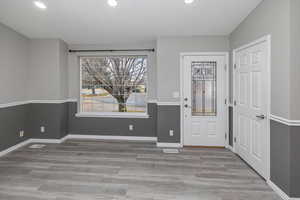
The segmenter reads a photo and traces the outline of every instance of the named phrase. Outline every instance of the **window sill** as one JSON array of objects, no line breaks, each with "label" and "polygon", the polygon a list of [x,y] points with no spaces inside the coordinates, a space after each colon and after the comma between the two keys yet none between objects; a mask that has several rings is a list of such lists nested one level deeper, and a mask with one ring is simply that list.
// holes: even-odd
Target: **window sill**
[{"label": "window sill", "polygon": [[144,118],[146,119],[151,117],[148,114],[144,113],[91,113],[93,112],[89,113],[80,112],[82,113],[78,113],[74,116],[79,117],[96,118]]}]

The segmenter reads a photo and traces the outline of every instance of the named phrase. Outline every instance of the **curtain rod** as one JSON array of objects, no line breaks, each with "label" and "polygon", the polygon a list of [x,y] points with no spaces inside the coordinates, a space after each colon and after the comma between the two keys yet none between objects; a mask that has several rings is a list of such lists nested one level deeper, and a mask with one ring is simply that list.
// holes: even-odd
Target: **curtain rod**
[{"label": "curtain rod", "polygon": [[155,52],[155,51],[154,47],[153,49],[110,49],[94,50],[69,50],[70,53],[83,52],[129,52],[144,51]]}]

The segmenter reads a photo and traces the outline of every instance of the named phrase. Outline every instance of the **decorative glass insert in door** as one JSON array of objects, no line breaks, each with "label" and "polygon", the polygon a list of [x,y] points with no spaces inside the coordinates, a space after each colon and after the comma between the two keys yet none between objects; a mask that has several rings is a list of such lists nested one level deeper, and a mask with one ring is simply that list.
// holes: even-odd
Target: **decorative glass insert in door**
[{"label": "decorative glass insert in door", "polygon": [[192,116],[217,116],[217,62],[210,62],[204,61],[206,62],[192,62]]}]

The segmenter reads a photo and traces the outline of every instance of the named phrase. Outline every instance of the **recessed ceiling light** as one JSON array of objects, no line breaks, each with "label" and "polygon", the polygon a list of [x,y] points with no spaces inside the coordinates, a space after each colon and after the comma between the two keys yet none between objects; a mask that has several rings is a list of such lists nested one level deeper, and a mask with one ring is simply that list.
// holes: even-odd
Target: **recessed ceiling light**
[{"label": "recessed ceiling light", "polygon": [[194,2],[194,0],[185,0],[185,2],[184,0],[185,4],[190,4]]},{"label": "recessed ceiling light", "polygon": [[114,7],[116,7],[118,4],[117,0],[108,0],[107,2],[109,6]]},{"label": "recessed ceiling light", "polygon": [[45,5],[46,4],[40,1],[34,1],[35,6],[43,10],[47,9],[47,6]]}]

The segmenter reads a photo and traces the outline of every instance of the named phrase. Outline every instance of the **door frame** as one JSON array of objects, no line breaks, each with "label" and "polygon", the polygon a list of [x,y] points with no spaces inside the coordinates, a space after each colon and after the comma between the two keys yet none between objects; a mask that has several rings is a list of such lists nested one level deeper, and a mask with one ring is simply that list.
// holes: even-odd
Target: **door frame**
[{"label": "door frame", "polygon": [[181,93],[180,100],[180,147],[184,147],[184,95],[183,97],[184,91],[184,61],[184,57],[189,56],[224,56],[225,60],[225,66],[224,66],[226,70],[224,74],[225,79],[226,83],[226,89],[224,97],[224,101],[226,101],[225,107],[226,107],[224,115],[225,115],[224,119],[225,127],[224,133],[225,141],[225,148],[229,148],[229,121],[228,117],[229,103],[229,52],[183,52],[181,53],[180,54],[180,95]]},{"label": "door frame", "polygon": [[267,146],[266,144],[267,152],[267,164],[266,162],[267,168],[267,175],[266,180],[270,180],[270,121],[271,99],[271,35],[267,35],[258,39],[233,50],[232,60],[233,70],[232,84],[233,88],[233,100],[232,104],[233,110],[233,146],[232,148],[234,153],[238,153],[236,151],[236,144],[235,146],[237,134],[236,126],[237,122],[236,113],[236,108],[234,104],[236,97],[236,75],[235,66],[234,68],[236,61],[236,54],[237,52],[250,47],[261,43],[266,42],[267,46],[267,53],[266,57],[267,66],[266,64],[267,70],[267,77],[263,77],[268,79],[267,80],[267,88],[268,92],[266,96],[267,96],[267,114],[266,118],[267,122],[267,142],[266,140]]}]

